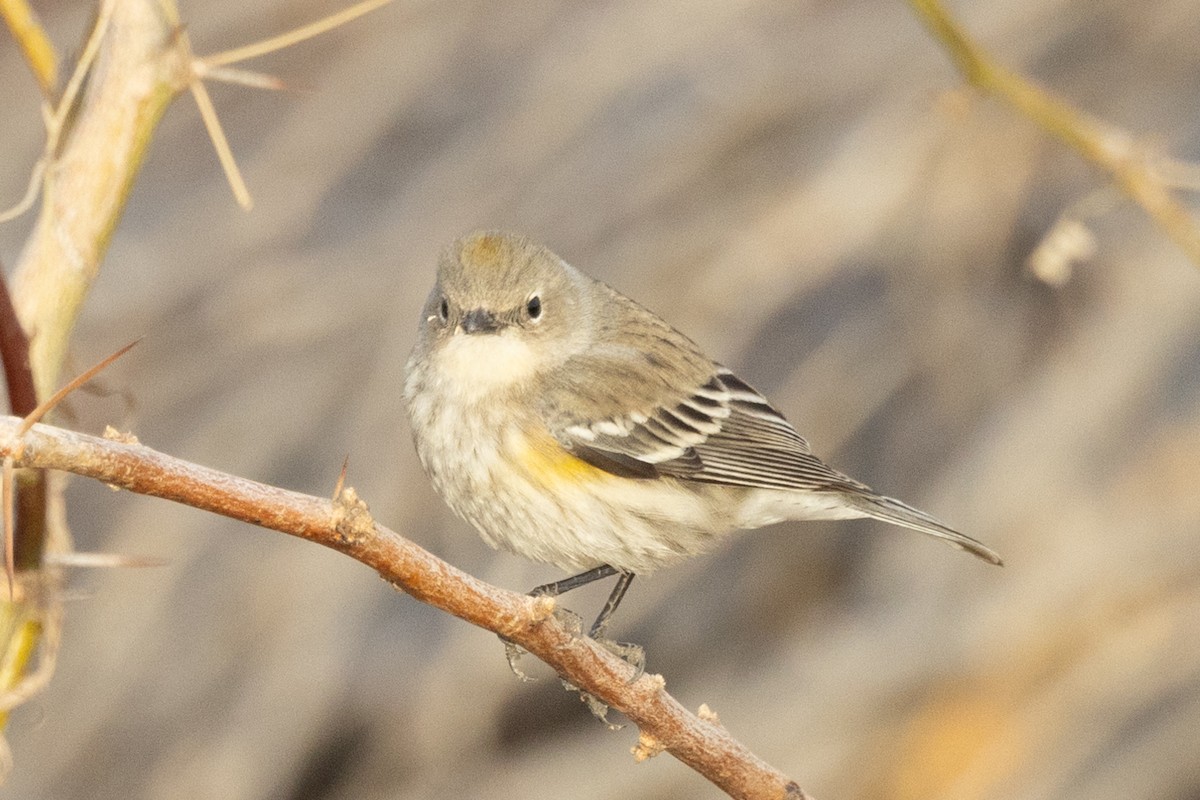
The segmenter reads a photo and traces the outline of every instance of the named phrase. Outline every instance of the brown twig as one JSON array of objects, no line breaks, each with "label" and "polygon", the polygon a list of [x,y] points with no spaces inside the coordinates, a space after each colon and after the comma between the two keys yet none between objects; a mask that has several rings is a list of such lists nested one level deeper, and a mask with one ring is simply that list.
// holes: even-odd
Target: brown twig
[{"label": "brown twig", "polygon": [[19,418],[0,418],[0,456],[12,455],[20,466],[71,472],[139,493],[163,498],[319,543],[356,559],[411,596],[513,641],[554,668],[565,680],[616,709],[637,725],[644,737],[685,763],[735,798],[807,798],[797,785],[734,739],[718,723],[692,715],[664,690],[660,676],[646,675],[629,684],[632,668],[587,638],[572,633],[553,616],[553,600],[525,596],[491,586],[451,566],[396,533],[376,523],[350,487],[334,502],[266,485],[179,460],[140,445],[108,440],[38,424],[21,438]]},{"label": "brown twig", "polygon": [[0,360],[3,366],[11,412],[18,416],[25,416],[37,407],[37,398],[29,362],[29,341],[16,316],[6,282],[0,274]]},{"label": "brown twig", "polygon": [[[14,597],[15,571],[36,569],[41,564],[45,548],[46,528],[46,488],[44,472],[31,470],[19,479],[6,467],[0,479],[3,484],[0,500],[4,510],[4,562],[10,598]],[[16,415],[24,416],[33,412],[37,406],[36,392],[29,360],[29,341],[17,318],[5,280],[0,275],[0,359],[3,363],[10,409]],[[14,503],[9,503],[10,494],[15,494]]]}]

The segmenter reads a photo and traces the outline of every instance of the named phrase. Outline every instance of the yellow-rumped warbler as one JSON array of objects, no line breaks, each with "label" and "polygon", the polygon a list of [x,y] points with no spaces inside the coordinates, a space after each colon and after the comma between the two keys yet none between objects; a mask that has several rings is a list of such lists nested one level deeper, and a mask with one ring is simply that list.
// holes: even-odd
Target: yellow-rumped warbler
[{"label": "yellow-rumped warbler", "polygon": [[423,309],[418,341],[408,362],[405,395],[419,457],[438,493],[492,545],[580,574],[533,590],[554,595],[612,574],[621,576],[590,634],[598,637],[634,576],[711,549],[729,532],[790,520],[872,517],[938,537],[993,564],[1002,563],[995,552],[919,510],[876,492],[821,462],[788,421],[761,395],[659,317],[524,237],[483,231],[460,239],[441,255],[435,286]]}]

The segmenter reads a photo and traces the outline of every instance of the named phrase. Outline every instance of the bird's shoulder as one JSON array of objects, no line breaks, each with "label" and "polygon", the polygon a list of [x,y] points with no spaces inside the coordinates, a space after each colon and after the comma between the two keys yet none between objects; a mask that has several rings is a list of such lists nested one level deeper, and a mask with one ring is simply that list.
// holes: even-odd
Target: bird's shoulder
[{"label": "bird's shoulder", "polygon": [[538,399],[542,419],[558,442],[580,458],[612,473],[633,478],[668,477],[753,488],[857,490],[864,487],[818,460],[806,441],[764,395],[724,366],[708,358],[692,340],[631,300],[601,284],[611,294],[605,314],[595,322],[591,344],[542,377]]},{"label": "bird's shoulder", "polygon": [[652,312],[604,284],[597,281],[592,289],[602,295],[590,322],[591,332],[588,345],[545,373],[539,388],[543,409],[549,419],[559,428],[597,424],[627,416],[637,418],[653,414],[659,407],[671,407],[685,399],[721,369],[700,348],[694,341]]}]

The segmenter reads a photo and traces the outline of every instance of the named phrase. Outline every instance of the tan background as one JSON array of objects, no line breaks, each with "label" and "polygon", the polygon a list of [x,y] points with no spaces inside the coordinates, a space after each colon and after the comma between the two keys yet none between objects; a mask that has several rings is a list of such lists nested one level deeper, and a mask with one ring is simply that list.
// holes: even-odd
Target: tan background
[{"label": "tan background", "polygon": [[[1094,223],[1100,253],[1059,290],[1030,279],[1024,261],[1062,210],[1104,184],[1089,167],[1003,108],[970,96],[903,2],[536,3],[400,2],[326,38],[250,65],[280,75],[297,90],[279,95],[216,85],[214,97],[258,204],[250,215],[234,207],[192,103],[181,99],[167,114],[74,342],[73,361],[82,367],[142,333],[147,339],[106,381],[132,397],[76,397],[74,425],[92,432],[114,422],[168,453],[290,488],[328,495],[347,452],[351,479],[381,520],[480,577],[521,591],[561,574],[488,549],[433,496],[414,459],[399,400],[402,370],[439,247],[476,226],[514,227],[544,240],[570,261],[656,309],[773,398],[835,466],[947,519],[1002,552],[1009,566],[996,570],[925,538],[869,523],[790,525],[739,537],[715,555],[635,583],[616,630],[649,649],[649,666],[689,708],[706,701],[739,739],[820,798],[1200,798],[1200,272],[1124,202]],[[628,755],[635,731],[607,732],[542,668],[538,684],[517,683],[495,638],[394,593],[364,568],[314,545],[74,480],[71,519],[80,549],[165,556],[169,567],[72,575],[63,653],[55,683],[9,727],[17,770],[2,795],[17,798],[689,798],[717,791],[667,756],[636,766]],[[1181,157],[1200,158],[1200,15],[1193,1],[1004,0],[952,6],[996,54],[1096,114]],[[0,199],[16,200],[40,143],[36,92],[8,37],[0,38]],[[318,17],[337,2],[184,3],[183,12],[198,52],[222,50]],[[37,4],[65,52],[79,43],[89,4]],[[31,220],[0,226],[0,258],[11,267]],[[568,604],[590,616],[606,590],[572,596]]]}]

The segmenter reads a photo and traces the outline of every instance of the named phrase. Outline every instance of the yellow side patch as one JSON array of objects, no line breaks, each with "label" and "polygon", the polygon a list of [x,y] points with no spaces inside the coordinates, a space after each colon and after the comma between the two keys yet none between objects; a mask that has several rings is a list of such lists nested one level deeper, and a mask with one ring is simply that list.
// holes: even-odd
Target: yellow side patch
[{"label": "yellow side patch", "polygon": [[530,437],[510,437],[522,441],[510,441],[509,451],[514,465],[523,470],[537,483],[547,485],[564,482],[579,483],[613,479],[613,475],[579,458],[563,448],[558,442],[548,435]]},{"label": "yellow side patch", "polygon": [[504,236],[492,234],[481,234],[470,238],[465,242],[461,254],[461,260],[465,264],[483,267],[494,267],[500,262],[504,243]]}]

